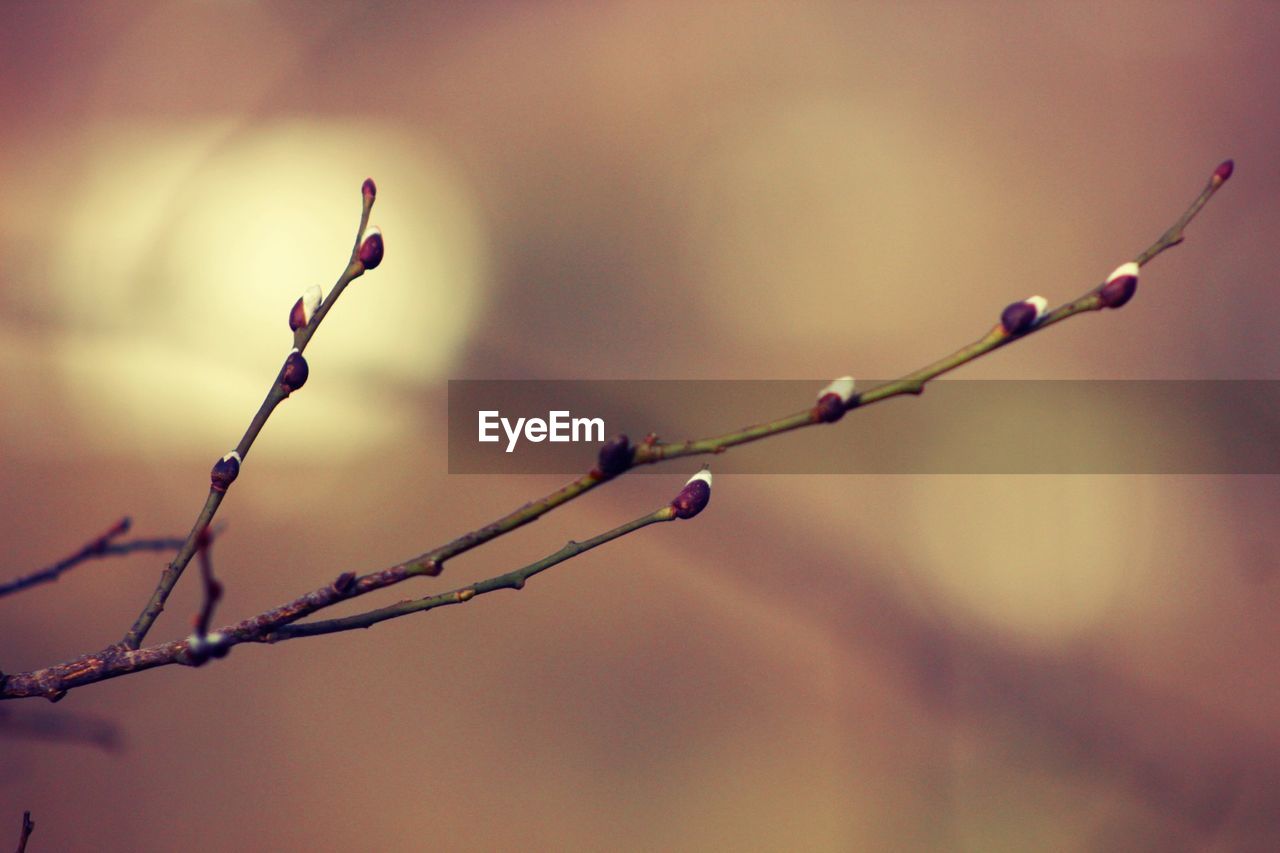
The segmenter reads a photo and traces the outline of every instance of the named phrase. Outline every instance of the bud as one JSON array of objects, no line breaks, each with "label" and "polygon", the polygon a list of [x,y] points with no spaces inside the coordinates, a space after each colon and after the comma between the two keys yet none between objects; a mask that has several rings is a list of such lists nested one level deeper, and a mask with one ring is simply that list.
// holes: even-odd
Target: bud
[{"label": "bud", "polygon": [[619,434],[601,445],[598,456],[598,471],[604,479],[611,478],[622,473],[632,466],[632,450],[628,437],[624,434]]},{"label": "bud", "polygon": [[300,389],[308,379],[309,369],[306,361],[298,349],[294,348],[286,359],[281,373],[280,382],[289,393]]},{"label": "bud", "polygon": [[1037,324],[1047,311],[1047,299],[1037,295],[1009,305],[1004,309],[1001,315],[1001,324],[1007,334],[1011,336],[1025,333]]},{"label": "bud", "polygon": [[843,416],[853,396],[855,381],[852,376],[844,376],[834,380],[818,392],[816,409],[819,421],[829,423],[837,421]]},{"label": "bud", "polygon": [[384,245],[381,230],[377,226],[373,226],[366,231],[358,252],[358,258],[366,270],[371,270],[377,267],[382,261],[384,250]]},{"label": "bud", "polygon": [[677,517],[683,519],[691,518],[695,516],[705,508],[709,501],[711,490],[712,476],[708,466],[704,467],[687,481],[683,489],[671,503]]},{"label": "bud", "polygon": [[1102,306],[1108,308],[1119,308],[1128,302],[1137,290],[1139,268],[1137,262],[1128,262],[1117,268],[1108,278],[1099,292],[1099,296]]},{"label": "bud", "polygon": [[187,659],[192,665],[199,666],[207,662],[209,658],[224,658],[231,648],[224,633],[214,631],[207,634],[194,633],[188,637],[185,642],[187,647]]},{"label": "bud", "polygon": [[1214,186],[1220,186],[1228,180],[1232,176],[1234,168],[1234,164],[1233,160],[1229,159],[1222,162],[1215,170],[1210,180]]},{"label": "bud", "polygon": [[376,196],[377,189],[374,181],[371,177],[365,179],[362,185],[362,195],[367,203],[372,203]]},{"label": "bud", "polygon": [[311,285],[295,303],[289,315],[289,323],[291,330],[295,331],[309,324],[321,302],[321,288],[317,285]]},{"label": "bud", "polygon": [[213,467],[211,471],[211,486],[215,491],[224,492],[237,477],[239,472],[241,459],[239,451],[232,451],[223,456]]}]

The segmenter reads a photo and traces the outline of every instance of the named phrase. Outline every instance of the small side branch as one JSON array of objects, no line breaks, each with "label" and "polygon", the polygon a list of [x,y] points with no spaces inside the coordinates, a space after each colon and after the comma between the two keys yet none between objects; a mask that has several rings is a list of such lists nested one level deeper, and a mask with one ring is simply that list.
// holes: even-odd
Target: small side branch
[{"label": "small side branch", "polygon": [[107,557],[125,555],[137,552],[168,551],[180,546],[183,540],[175,538],[161,538],[139,539],[122,542],[114,541],[128,532],[131,526],[131,519],[125,516],[102,534],[84,545],[81,549],[49,566],[7,582],[0,583],[0,598],[43,583],[56,581],[61,574],[89,560]]},{"label": "small side branch", "polygon": [[521,590],[529,578],[581,554],[652,524],[693,517],[705,507],[710,497],[711,472],[704,469],[687,482],[680,494],[666,506],[584,541],[571,541],[552,554],[515,570],[447,592],[403,602],[351,616],[313,622],[287,625],[260,638],[267,642],[367,628],[384,621],[453,604],[464,603],[480,595],[503,589]]},{"label": "small side branch", "polygon": [[[116,645],[65,663],[30,672],[0,676],[0,698],[43,696],[53,702],[60,701],[70,689],[147,669],[174,664],[198,666],[213,656],[223,656],[235,645],[248,642],[265,642],[286,638],[281,630],[299,619],[338,602],[405,579],[406,575],[393,569],[357,580],[353,573],[344,573],[329,585],[272,610],[211,633],[203,644],[194,643],[193,638],[133,650]],[[528,577],[606,542],[653,523],[692,518],[708,505],[710,495],[711,474],[704,469],[688,481],[670,505],[581,543],[573,542],[543,560],[453,594],[453,603],[467,600],[477,594],[503,588],[519,588]],[[372,610],[368,624],[440,605],[420,603],[398,614]],[[326,633],[342,629],[318,630],[313,626],[310,633]]]},{"label": "small side branch", "polygon": [[308,291],[289,314],[294,346],[286,358],[267,394],[235,449],[223,456],[212,468],[210,491],[191,531],[173,559],[163,572],[151,596],[120,643],[125,649],[137,649],[162,611],[170,594],[197,550],[200,539],[211,523],[230,485],[234,481],[245,458],[274,410],[307,380],[308,366],[302,354],[325,317],[350,283],[381,263],[384,249],[381,231],[367,227],[377,188],[372,179],[367,179],[362,186],[362,209],[354,245],[347,265],[326,298],[312,302],[312,291]]},{"label": "small side branch", "polygon": [[16,849],[16,853],[24,853],[27,847],[27,843],[35,827],[34,821],[32,820],[30,811],[24,811],[23,815],[19,841]]}]

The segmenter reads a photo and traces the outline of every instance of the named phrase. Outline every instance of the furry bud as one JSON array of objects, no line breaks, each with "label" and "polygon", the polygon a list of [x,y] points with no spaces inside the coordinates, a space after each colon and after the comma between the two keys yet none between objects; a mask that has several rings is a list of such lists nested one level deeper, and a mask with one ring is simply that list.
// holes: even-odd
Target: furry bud
[{"label": "furry bud", "polygon": [[853,396],[855,381],[852,376],[845,376],[836,379],[819,391],[815,408],[819,421],[829,423],[837,421],[843,416]]},{"label": "furry bud", "polygon": [[371,270],[377,267],[383,259],[384,249],[383,237],[380,230],[376,225],[366,231],[358,253],[358,258],[366,270]]},{"label": "furry bud", "polygon": [[211,486],[215,491],[224,492],[237,477],[239,472],[241,459],[240,454],[236,451],[232,451],[223,456],[211,469]]},{"label": "furry bud", "polygon": [[317,285],[311,285],[294,304],[289,316],[289,323],[291,330],[295,331],[309,324],[321,302],[321,288]]},{"label": "furry bud", "polygon": [[709,467],[705,466],[688,480],[684,487],[671,504],[676,516],[681,519],[686,519],[694,517],[706,507],[710,499],[712,476]]},{"label": "furry bud", "polygon": [[1047,309],[1047,300],[1040,296],[1033,296],[1024,300],[1010,304],[1003,311],[1001,315],[1001,325],[1010,336],[1022,334],[1034,327],[1044,315]]},{"label": "furry bud", "polygon": [[377,188],[374,181],[371,177],[365,179],[362,185],[362,195],[367,203],[371,203],[376,197]]},{"label": "furry bud", "polygon": [[1117,268],[1109,277],[1099,292],[1099,297],[1103,307],[1112,308],[1119,308],[1128,302],[1137,290],[1139,268],[1137,262],[1128,262]]}]

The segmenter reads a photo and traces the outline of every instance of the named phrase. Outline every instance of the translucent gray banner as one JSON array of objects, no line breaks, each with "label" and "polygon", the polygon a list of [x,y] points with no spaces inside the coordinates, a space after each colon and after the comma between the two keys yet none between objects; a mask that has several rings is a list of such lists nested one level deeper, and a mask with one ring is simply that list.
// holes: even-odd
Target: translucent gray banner
[{"label": "translucent gray banner", "polygon": [[[715,460],[716,473],[796,474],[1280,474],[1280,380],[1091,381],[1061,380],[940,380],[928,385],[924,395],[899,397],[849,412],[836,424],[820,424],[731,449]],[[600,440],[625,432],[635,444],[652,432],[666,442],[723,435],[811,407],[827,380],[666,380],[562,381],[454,380],[449,382],[449,472],[468,474],[582,474],[594,465]],[[859,391],[879,384],[873,380],[858,383]],[[649,465],[638,471],[667,472]]]}]

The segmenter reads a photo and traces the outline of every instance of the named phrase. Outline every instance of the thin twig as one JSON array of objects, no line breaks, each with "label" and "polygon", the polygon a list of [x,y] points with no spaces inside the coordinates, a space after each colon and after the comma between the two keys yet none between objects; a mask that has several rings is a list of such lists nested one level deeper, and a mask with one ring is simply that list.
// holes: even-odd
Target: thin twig
[{"label": "thin twig", "polygon": [[[925,367],[856,395],[846,403],[846,410],[865,406],[907,393],[920,394],[927,382],[1007,344],[1080,313],[1099,310],[1104,307],[1097,295],[1103,285],[1099,285],[1080,297],[1050,312],[1028,331],[1016,335],[1010,334],[999,323],[982,338]],[[582,495],[611,478],[596,469],[487,525],[422,554],[403,564],[409,573],[438,574],[445,561],[532,521]],[[682,457],[723,452],[731,447],[832,420],[820,407],[816,406],[780,418],[717,436],[674,443],[663,443],[651,437],[635,447],[627,467]],[[1182,215],[1159,239],[1139,255],[1136,262],[1141,266],[1183,240],[1183,231],[1230,175],[1234,166],[1229,159],[1217,167],[1203,190]]]},{"label": "thin twig", "polygon": [[521,590],[529,578],[582,553],[651,524],[674,520],[677,516],[669,505],[585,541],[571,541],[554,553],[518,569],[447,592],[412,600],[407,600],[385,607],[346,617],[287,625],[260,638],[267,642],[366,628],[383,621],[444,606],[466,602],[477,596],[501,589]]},{"label": "thin twig", "polygon": [[[998,348],[1075,315],[1106,307],[1099,295],[1102,285],[1045,315],[1036,324],[1015,334],[999,325],[977,341],[932,364],[850,398],[833,417],[831,407],[819,405],[779,419],[715,437],[664,445],[653,437],[630,450],[630,457],[617,470],[598,468],[492,522],[406,562],[361,577],[347,571],[330,584],[221,631],[227,646],[316,633],[326,622],[293,625],[303,618],[338,602],[400,582],[418,574],[438,575],[445,559],[455,556],[530,522],[590,490],[636,464],[650,464],[684,456],[722,452],[727,448],[806,426],[836,420],[843,412],[906,393],[920,394],[927,382]],[[141,670],[176,663],[195,664],[188,641],[176,641],[144,648],[122,644],[39,670],[0,677],[0,698],[43,696],[55,701],[72,688]],[[1183,240],[1183,230],[1231,174],[1231,164],[1228,160],[1218,167],[1203,191],[1173,226],[1136,258],[1142,265]],[[404,606],[406,614],[474,597],[465,590],[507,588],[507,574],[458,590],[351,617],[373,623],[405,613],[391,611]],[[336,626],[343,620],[329,620]]]},{"label": "thin twig", "polygon": [[56,581],[62,573],[88,560],[145,551],[167,551],[179,546],[183,540],[174,538],[137,539],[125,542],[112,541],[128,532],[132,521],[127,516],[119,521],[97,538],[85,544],[81,549],[51,565],[10,581],[0,584],[0,598],[43,583]]},{"label": "thin twig", "polygon": [[21,833],[15,853],[23,853],[26,849],[28,841],[35,827],[34,821],[32,820],[30,811],[24,811],[22,821]]},{"label": "thin twig", "polygon": [[[1016,340],[1020,340],[1071,317],[1107,307],[1099,296],[1103,284],[1099,284],[1081,296],[1050,311],[1027,331],[1012,335],[999,322],[983,337],[928,365],[892,381],[886,382],[853,396],[846,405],[846,410],[863,407],[904,394],[921,394],[927,383],[948,372],[977,359]],[[637,447],[633,464],[651,464],[662,460],[709,453],[718,453],[732,447],[800,428],[824,422],[823,413],[818,406],[778,419],[719,436],[676,443],[647,442]],[[1134,260],[1141,267],[1166,250],[1183,242],[1185,228],[1230,176],[1234,167],[1229,159],[1217,167],[1204,188],[1175,224]]]},{"label": "thin twig", "polygon": [[[137,649],[162,611],[169,595],[196,551],[200,536],[212,521],[226,492],[225,485],[221,487],[215,482],[211,486],[205,502],[190,532],[177,554],[164,570],[151,597],[121,642],[124,648]],[[367,270],[359,256],[362,238],[368,227],[369,218],[375,197],[371,181],[366,181],[362,194],[362,211],[353,249],[348,264],[329,293],[308,322],[294,332],[294,349],[301,355],[334,304],[348,285]],[[276,408],[292,391],[284,381],[286,366],[281,367],[265,398],[233,452],[239,464],[243,462],[257,437]]]},{"label": "thin twig", "polygon": [[214,561],[210,552],[214,544],[214,533],[211,528],[205,528],[196,542],[196,554],[200,560],[200,577],[204,584],[204,595],[200,603],[200,612],[196,613],[195,628],[195,642],[202,645],[209,636],[209,623],[214,617],[214,610],[223,596],[223,587],[214,576]]},{"label": "thin twig", "polygon": [[[224,656],[231,647],[246,642],[268,642],[286,637],[275,633],[283,626],[340,601],[404,580],[407,576],[392,569],[366,576],[364,588],[357,588],[354,573],[344,573],[331,584],[274,609],[210,633],[208,642],[195,642],[193,638],[132,650],[115,645],[66,663],[31,672],[0,677],[0,698],[17,698],[21,696],[42,696],[52,701],[60,701],[70,689],[146,669],[173,664],[200,666],[212,655]],[[572,543],[541,561],[496,578],[476,584],[477,593],[452,592],[463,601],[482,591],[486,592],[523,583],[523,579],[571,557],[651,523],[695,516],[709,500],[709,474],[698,472],[670,504],[650,514],[580,543]],[[405,612],[440,606],[422,604]],[[369,625],[392,616],[370,617]]]}]

